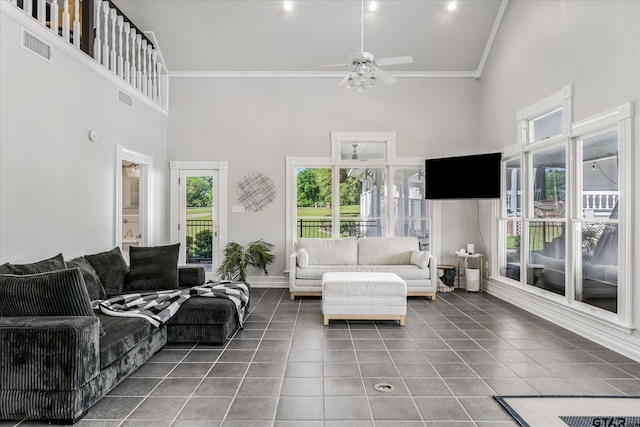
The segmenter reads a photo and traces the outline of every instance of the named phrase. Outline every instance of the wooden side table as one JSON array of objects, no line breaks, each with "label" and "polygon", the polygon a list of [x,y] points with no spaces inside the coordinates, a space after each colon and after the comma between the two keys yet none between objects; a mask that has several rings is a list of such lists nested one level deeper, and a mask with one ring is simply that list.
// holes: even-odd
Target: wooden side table
[{"label": "wooden side table", "polygon": [[468,289],[467,277],[466,272],[466,268],[479,268],[479,292],[483,293],[482,292],[483,276],[483,254],[472,254],[456,252],[458,259],[457,265],[458,267],[458,288],[461,289],[461,266],[465,269],[464,288],[466,293]]}]

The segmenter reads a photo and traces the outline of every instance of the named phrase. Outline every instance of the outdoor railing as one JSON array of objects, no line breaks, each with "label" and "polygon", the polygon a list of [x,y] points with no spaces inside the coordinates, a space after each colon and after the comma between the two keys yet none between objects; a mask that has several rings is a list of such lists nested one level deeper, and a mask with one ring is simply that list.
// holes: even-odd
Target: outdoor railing
[{"label": "outdoor railing", "polygon": [[120,78],[137,89],[147,97],[161,105],[161,75],[162,69],[158,56],[158,52],[153,43],[109,0],[7,0],[82,52],[90,56]]},{"label": "outdoor railing", "polygon": [[[316,238],[332,238],[332,219],[309,219],[299,218],[297,222],[297,237]],[[374,220],[340,220],[340,237],[351,237],[376,236],[380,235],[378,221]]]},{"label": "outdoor railing", "polygon": [[617,191],[583,191],[582,194],[583,209],[588,210],[592,210],[596,218],[608,218],[615,206],[617,202],[619,195]]},{"label": "outdoor railing", "polygon": [[187,240],[186,244],[187,262],[189,264],[193,263],[204,264],[211,264],[212,260],[212,240],[213,220],[206,220],[190,219],[186,221],[186,232]]}]

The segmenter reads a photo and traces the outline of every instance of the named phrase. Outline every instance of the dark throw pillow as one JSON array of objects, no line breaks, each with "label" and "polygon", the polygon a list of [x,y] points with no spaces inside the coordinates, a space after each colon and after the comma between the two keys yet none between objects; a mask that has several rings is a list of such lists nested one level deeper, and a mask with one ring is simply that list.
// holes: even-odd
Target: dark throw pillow
[{"label": "dark throw pillow", "polygon": [[90,263],[83,257],[79,257],[65,262],[68,269],[75,268],[80,268],[88,293],[91,301],[98,300],[104,300],[106,297],[106,293],[97,273]]},{"label": "dark throw pillow", "polygon": [[89,262],[96,272],[104,288],[107,297],[121,294],[124,289],[125,279],[129,269],[123,257],[119,247],[116,247],[109,251],[99,253],[90,255],[85,255],[84,258]]},{"label": "dark throw pillow", "polygon": [[67,267],[62,254],[61,253],[53,257],[29,264],[10,264],[13,274],[20,275],[25,275],[49,272],[68,269]]},{"label": "dark throw pillow", "polygon": [[174,289],[178,287],[178,266],[179,244],[151,247],[130,247],[129,255],[130,259],[130,270],[126,287],[127,291],[140,291],[166,289]]},{"label": "dark throw pillow", "polygon": [[[0,311],[4,316],[11,317],[38,316],[95,316],[81,272],[79,268],[68,269],[30,275],[0,275]],[[100,326],[101,336],[105,333]]]},{"label": "dark throw pillow", "polygon": [[0,266],[0,274],[14,274],[12,268],[11,270],[10,262],[9,264],[8,262],[1,265]]}]

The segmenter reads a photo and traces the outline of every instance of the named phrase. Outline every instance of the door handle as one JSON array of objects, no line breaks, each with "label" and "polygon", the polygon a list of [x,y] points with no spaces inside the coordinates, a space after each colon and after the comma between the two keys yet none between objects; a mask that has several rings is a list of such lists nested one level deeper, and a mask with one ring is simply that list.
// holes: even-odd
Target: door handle
[{"label": "door handle", "polygon": [[218,237],[218,224],[216,221],[214,224],[213,233],[214,237]]}]

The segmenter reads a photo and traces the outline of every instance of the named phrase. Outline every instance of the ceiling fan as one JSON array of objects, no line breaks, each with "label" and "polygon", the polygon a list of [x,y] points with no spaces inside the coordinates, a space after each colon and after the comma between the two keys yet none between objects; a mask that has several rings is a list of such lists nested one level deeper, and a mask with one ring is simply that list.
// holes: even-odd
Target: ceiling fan
[{"label": "ceiling fan", "polygon": [[376,59],[372,53],[364,51],[364,0],[361,0],[361,44],[360,48],[354,47],[350,47],[351,55],[351,62],[346,64],[332,64],[335,66],[341,66],[352,67],[352,70],[338,83],[338,87],[346,85],[347,88],[356,88],[360,92],[365,91],[367,87],[372,87],[376,85],[378,79],[388,84],[395,84],[398,79],[379,68],[380,66],[412,63],[414,59],[410,56],[401,56]]}]

